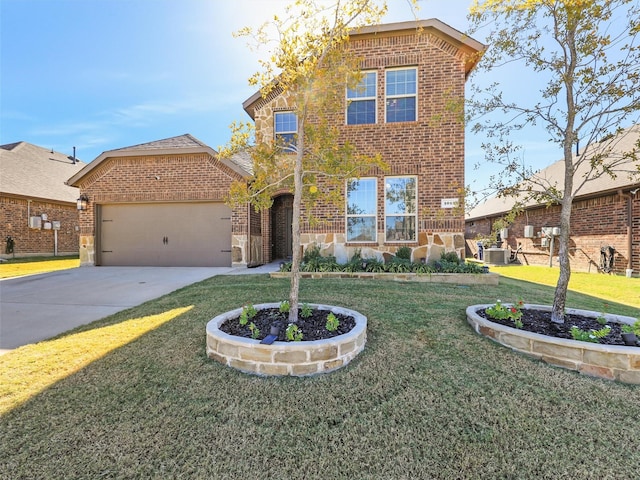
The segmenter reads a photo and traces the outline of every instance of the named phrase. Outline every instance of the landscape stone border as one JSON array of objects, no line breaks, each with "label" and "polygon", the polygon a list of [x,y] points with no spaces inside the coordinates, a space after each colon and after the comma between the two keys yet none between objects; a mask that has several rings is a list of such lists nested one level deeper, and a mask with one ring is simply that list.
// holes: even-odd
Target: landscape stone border
[{"label": "landscape stone border", "polygon": [[[311,341],[289,342],[277,341],[270,345],[262,344],[257,340],[231,335],[221,331],[220,327],[227,319],[239,318],[242,308],[229,311],[215,317],[207,323],[206,329],[207,341],[207,357],[246,373],[268,376],[307,376],[330,372],[345,366],[364,349],[366,341],[367,318],[359,312],[341,307],[318,304],[309,304],[312,308],[349,316],[355,318],[355,327],[345,334],[328,339]],[[254,304],[256,310],[279,308],[279,303]]]},{"label": "landscape stone border", "polygon": [[[562,368],[574,370],[586,375],[633,384],[640,384],[640,347],[608,345],[558,338],[525,331],[495,323],[481,317],[477,312],[491,306],[492,304],[469,306],[466,310],[467,320],[477,333],[513,350]],[[605,314],[607,321],[620,323],[633,324],[636,319],[632,317]],[[585,310],[567,308],[567,313],[596,318],[602,314]],[[523,308],[551,311],[552,306],[524,304]]]},{"label": "landscape stone border", "polygon": [[[444,273],[419,274],[415,273],[387,273],[359,272],[300,272],[301,278],[311,278],[315,279],[324,278],[350,278],[384,280],[410,282],[439,283],[462,285],[490,285],[495,286],[499,284],[500,275],[496,273],[480,273],[476,274]],[[289,278],[292,274],[289,272],[270,272],[271,278]]]}]

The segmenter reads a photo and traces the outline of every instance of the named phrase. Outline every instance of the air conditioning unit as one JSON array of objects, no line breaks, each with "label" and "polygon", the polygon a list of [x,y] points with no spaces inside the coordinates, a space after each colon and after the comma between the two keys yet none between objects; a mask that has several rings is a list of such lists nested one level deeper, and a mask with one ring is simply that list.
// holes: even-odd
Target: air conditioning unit
[{"label": "air conditioning unit", "polygon": [[534,226],[532,225],[526,225],[524,228],[524,237],[527,238],[533,238],[534,236]]},{"label": "air conditioning unit", "polygon": [[553,227],[552,230],[552,235],[555,236],[560,236],[560,227]]},{"label": "air conditioning unit", "polygon": [[39,216],[33,216],[29,217],[29,228],[34,229],[41,229],[42,227],[42,218]]},{"label": "air conditioning unit", "polygon": [[541,232],[543,237],[548,237],[552,236],[553,232],[553,228],[551,227],[542,227]]},{"label": "air conditioning unit", "polygon": [[498,265],[503,265],[507,264],[507,260],[508,250],[504,249],[497,249],[492,248],[488,249],[485,249],[483,253],[485,263],[489,264]]}]

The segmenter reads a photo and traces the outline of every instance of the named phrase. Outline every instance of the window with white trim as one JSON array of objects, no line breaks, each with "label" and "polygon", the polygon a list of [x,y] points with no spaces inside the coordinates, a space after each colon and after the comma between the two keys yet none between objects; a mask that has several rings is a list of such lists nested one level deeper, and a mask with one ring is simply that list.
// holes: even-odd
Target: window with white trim
[{"label": "window with white trim", "polygon": [[363,72],[363,76],[358,85],[353,89],[347,89],[347,125],[370,124],[376,123],[376,112],[377,72]]},{"label": "window with white trim", "polygon": [[417,210],[417,177],[413,176],[401,176],[399,177],[385,177],[385,240],[388,242],[412,242],[416,241]]},{"label": "window with white trim", "polygon": [[274,112],[274,122],[275,140],[277,145],[287,152],[293,152],[297,133],[297,115],[290,111]]},{"label": "window with white trim", "polygon": [[412,68],[392,69],[386,71],[385,91],[386,99],[386,123],[415,121],[417,117],[417,68],[413,67]]},{"label": "window with white trim", "polygon": [[375,242],[377,237],[377,180],[374,178],[348,179],[346,188],[347,192],[346,197],[346,238],[347,242]]}]

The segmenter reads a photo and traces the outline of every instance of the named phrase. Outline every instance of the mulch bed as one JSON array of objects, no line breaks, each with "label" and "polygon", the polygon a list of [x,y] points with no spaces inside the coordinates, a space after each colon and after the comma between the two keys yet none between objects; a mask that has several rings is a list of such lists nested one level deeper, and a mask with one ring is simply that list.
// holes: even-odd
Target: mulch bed
[{"label": "mulch bed", "polygon": [[[571,314],[565,314],[565,324],[558,324],[551,322],[551,312],[529,309],[522,309],[522,316],[521,320],[523,324],[522,330],[558,338],[568,339],[572,340],[573,338],[570,332],[573,325],[585,331],[602,329],[604,326],[597,322],[595,318]],[[607,323],[611,328],[610,332],[606,337],[599,339],[599,344],[610,345],[625,345],[621,335],[621,326],[617,323]],[[483,308],[475,312],[481,317],[495,323],[510,327],[515,328],[514,321],[506,319],[494,319],[488,316]]]},{"label": "mulch bed", "polygon": [[[279,327],[278,341],[288,341],[285,332],[288,325],[288,314],[281,313],[277,307],[258,311],[256,315],[248,321],[247,325],[241,326],[238,318],[227,320],[220,326],[220,330],[231,335],[253,339],[249,325],[252,321],[260,332],[256,340],[261,340],[270,334],[271,325],[275,325]],[[345,334],[352,330],[356,323],[353,317],[340,314],[334,314],[340,323],[336,331],[328,331],[326,327],[327,317],[330,311],[314,309],[310,317],[303,318],[299,309],[297,325],[303,334],[302,341],[309,341],[326,339]]]}]

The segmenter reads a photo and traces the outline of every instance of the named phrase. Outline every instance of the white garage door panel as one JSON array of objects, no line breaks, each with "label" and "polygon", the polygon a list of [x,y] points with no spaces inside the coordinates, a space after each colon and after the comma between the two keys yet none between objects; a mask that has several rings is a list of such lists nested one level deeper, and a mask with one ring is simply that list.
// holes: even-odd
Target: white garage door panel
[{"label": "white garage door panel", "polygon": [[222,203],[163,203],[161,204],[138,204],[102,205],[101,212],[99,237],[101,242],[99,249],[101,265],[162,266],[231,266],[231,209]]}]

